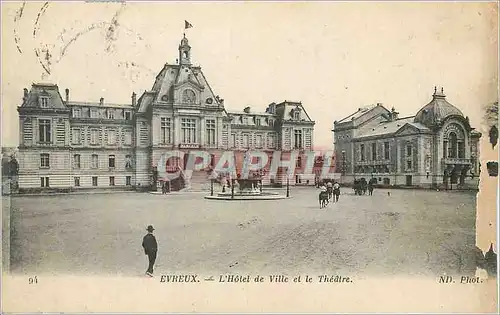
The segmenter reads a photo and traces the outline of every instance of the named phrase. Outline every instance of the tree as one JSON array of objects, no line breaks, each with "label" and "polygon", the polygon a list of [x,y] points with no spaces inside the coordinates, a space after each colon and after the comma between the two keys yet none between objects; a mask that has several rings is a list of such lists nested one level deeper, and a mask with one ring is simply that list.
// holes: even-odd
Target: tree
[{"label": "tree", "polygon": [[485,119],[487,124],[490,129],[489,128],[489,133],[490,143],[492,144],[492,148],[494,149],[497,143],[498,139],[498,101],[492,104],[486,108],[486,115]]}]

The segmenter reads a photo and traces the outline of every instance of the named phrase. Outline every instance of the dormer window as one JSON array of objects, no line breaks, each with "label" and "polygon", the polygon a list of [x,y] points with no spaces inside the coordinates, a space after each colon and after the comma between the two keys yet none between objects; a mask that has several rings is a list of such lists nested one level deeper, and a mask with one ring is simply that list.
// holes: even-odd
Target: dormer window
[{"label": "dormer window", "polygon": [[295,110],[293,114],[293,116],[295,120],[299,120],[300,118],[300,112],[299,110]]},{"label": "dormer window", "polygon": [[40,104],[41,108],[48,108],[49,106],[49,101],[48,97],[40,97]]},{"label": "dormer window", "polygon": [[75,108],[74,110],[73,108],[73,117],[78,118],[82,117],[81,116],[81,110],[79,108]]}]

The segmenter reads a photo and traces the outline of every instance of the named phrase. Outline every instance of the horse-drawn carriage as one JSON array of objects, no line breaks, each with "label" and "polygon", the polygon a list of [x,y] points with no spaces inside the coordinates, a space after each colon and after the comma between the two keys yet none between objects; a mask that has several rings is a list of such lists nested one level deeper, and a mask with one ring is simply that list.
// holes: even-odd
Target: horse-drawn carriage
[{"label": "horse-drawn carriage", "polygon": [[368,189],[369,193],[370,191],[370,196],[373,189],[373,188],[376,183],[376,178],[371,179],[367,182],[365,178],[361,178],[361,179],[354,180],[353,191],[354,189],[355,195],[365,195]]}]

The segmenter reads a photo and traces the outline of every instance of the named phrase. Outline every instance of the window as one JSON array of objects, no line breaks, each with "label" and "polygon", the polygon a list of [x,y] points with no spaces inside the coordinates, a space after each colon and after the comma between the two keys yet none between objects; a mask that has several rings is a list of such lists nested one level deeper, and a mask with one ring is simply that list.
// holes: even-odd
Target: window
[{"label": "window", "polygon": [[98,168],[98,156],[97,154],[93,154],[91,157],[91,168],[95,168],[94,169]]},{"label": "window", "polygon": [[261,148],[262,146],[262,136],[260,135],[256,135],[256,144],[255,144],[257,148]]},{"label": "window", "polygon": [[249,144],[249,136],[248,134],[244,134],[243,137],[243,146],[244,148],[248,148]]},{"label": "window", "polygon": [[40,106],[43,108],[48,108],[48,98],[46,97],[41,97],[40,100]]},{"label": "window", "polygon": [[389,142],[384,142],[384,158],[385,160],[389,160],[390,158]]},{"label": "window", "polygon": [[189,89],[187,89],[183,91],[183,95],[182,97],[183,103],[191,103],[191,104],[196,102],[196,96],[194,91]]},{"label": "window", "polygon": [[300,156],[299,155],[296,161],[296,166],[297,168],[301,168],[302,166],[302,157]]},{"label": "window", "polygon": [[74,177],[74,185],[75,187],[79,187],[80,185],[80,177]]},{"label": "window", "polygon": [[465,146],[464,142],[458,142],[458,158],[465,158]]},{"label": "window", "polygon": [[109,179],[109,186],[115,186],[115,178],[114,176],[110,176]]},{"label": "window", "polygon": [[98,144],[99,136],[99,130],[97,129],[91,129],[90,132],[90,142],[92,145],[96,145]]},{"label": "window", "polygon": [[446,158],[448,154],[448,143],[449,142],[445,141],[443,143],[443,158]]},{"label": "window", "polygon": [[188,144],[192,143],[196,143],[196,121],[195,119],[187,118],[182,118],[181,122],[182,142],[183,143]]},{"label": "window", "polygon": [[406,153],[407,157],[411,157],[412,155],[412,147],[411,145],[407,145],[407,146],[406,150],[407,154]]},{"label": "window", "polygon": [[49,177],[41,177],[40,179],[41,187],[50,187],[49,182]]},{"label": "window", "polygon": [[115,166],[115,155],[109,155],[108,162],[108,167],[110,168],[114,168]]},{"label": "window", "polygon": [[132,145],[132,131],[128,130],[127,130],[125,131],[124,132],[124,141],[125,145]]},{"label": "window", "polygon": [[372,160],[375,161],[377,160],[377,143],[375,142],[373,143],[372,144]]},{"label": "window", "polygon": [[131,176],[126,176],[126,186],[131,186]]},{"label": "window", "polygon": [[47,119],[40,119],[39,122],[39,142],[44,143],[50,143],[51,141],[51,121]]},{"label": "window", "polygon": [[296,110],[293,115],[294,115],[294,119],[299,120],[300,118],[300,111]]},{"label": "window", "polygon": [[125,168],[128,169],[132,168],[132,159],[131,155],[126,155],[125,160]]},{"label": "window", "polygon": [[167,143],[171,143],[171,118],[161,117],[161,143],[165,144]]},{"label": "window", "polygon": [[407,165],[405,166],[407,166],[407,170],[411,170],[412,168],[412,161],[407,161]]},{"label": "window", "polygon": [[125,120],[131,120],[131,112],[127,111],[125,113]]},{"label": "window", "polygon": [[274,126],[274,120],[270,119],[269,122],[269,126],[272,127]]},{"label": "window", "polygon": [[206,144],[211,145],[215,145],[216,141],[216,121],[212,119],[208,119],[207,121],[206,119]]},{"label": "window", "polygon": [[108,135],[108,145],[114,145],[116,142],[116,130],[112,129],[108,129],[107,131]]},{"label": "window", "polygon": [[115,110],[113,109],[108,109],[107,112],[107,118],[110,119],[115,119]]},{"label": "window", "polygon": [[44,154],[40,154],[40,167],[43,168],[50,168],[50,161],[49,154],[43,153]]},{"label": "window", "polygon": [[99,117],[99,113],[98,113],[97,109],[91,108],[90,111],[90,118],[97,118]]},{"label": "window", "polygon": [[81,116],[81,110],[79,108],[75,108],[74,110],[73,108],[73,117],[78,118],[82,117]]},{"label": "window", "polygon": [[256,117],[255,120],[255,125],[257,126],[261,126],[261,118]]},{"label": "window", "polygon": [[302,130],[299,129],[294,131],[294,148],[297,149],[301,149],[302,147]]},{"label": "window", "polygon": [[273,147],[275,146],[275,139],[274,135],[269,135],[268,138],[268,147],[272,148]]},{"label": "window", "polygon": [[81,158],[80,154],[75,154],[73,157],[73,165],[75,169],[79,169],[81,166]]},{"label": "window", "polygon": [[231,147],[235,148],[236,146],[236,134],[232,134],[231,137]]},{"label": "window", "polygon": [[360,155],[361,161],[365,161],[365,146],[364,144],[360,144]]},{"label": "window", "polygon": [[97,186],[98,184],[98,178],[97,176],[93,176],[92,179],[92,186]]},{"label": "window", "polygon": [[72,143],[75,144],[80,144],[81,142],[81,130],[79,129],[73,129],[72,132]]},{"label": "window", "polygon": [[449,136],[449,140],[450,142],[448,150],[448,158],[456,158],[457,156],[457,137],[455,133],[450,133]]}]

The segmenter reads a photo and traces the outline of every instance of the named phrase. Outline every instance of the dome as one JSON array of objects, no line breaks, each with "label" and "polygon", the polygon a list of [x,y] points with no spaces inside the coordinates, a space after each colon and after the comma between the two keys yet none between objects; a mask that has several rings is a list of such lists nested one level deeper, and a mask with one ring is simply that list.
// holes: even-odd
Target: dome
[{"label": "dome", "polygon": [[451,116],[459,116],[464,117],[463,113],[456,107],[447,101],[442,88],[440,93],[435,87],[432,101],[419,110],[415,117],[414,122],[421,123],[428,126],[433,125],[438,125],[447,118]]}]

